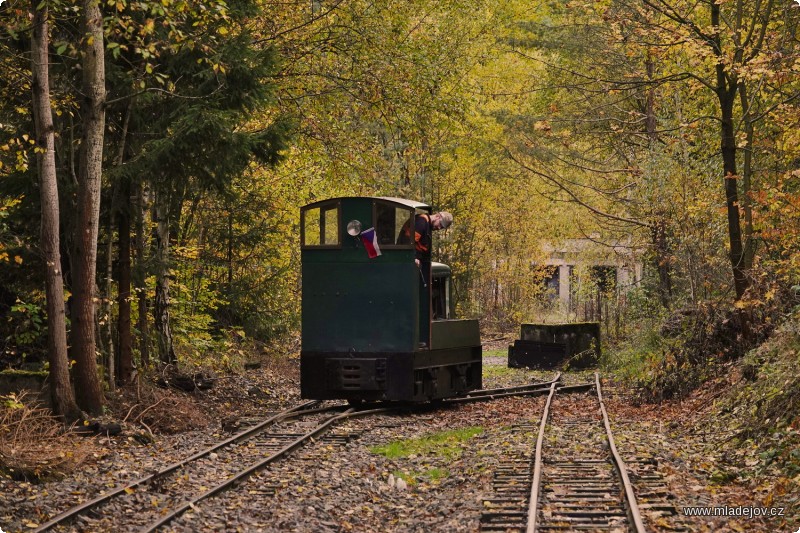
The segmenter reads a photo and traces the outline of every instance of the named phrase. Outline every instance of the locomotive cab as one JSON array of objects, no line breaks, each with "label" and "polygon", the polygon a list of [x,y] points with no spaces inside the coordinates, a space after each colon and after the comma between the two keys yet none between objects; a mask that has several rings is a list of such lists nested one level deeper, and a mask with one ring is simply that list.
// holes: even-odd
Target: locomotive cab
[{"label": "locomotive cab", "polygon": [[316,202],[301,208],[302,303],[301,396],[308,399],[423,401],[448,397],[481,387],[482,353],[477,321],[455,319],[450,294],[451,268],[441,263],[432,263],[430,284],[425,284],[415,261],[415,248],[409,234],[416,214],[430,213],[431,207],[423,203],[398,198],[344,197]]}]

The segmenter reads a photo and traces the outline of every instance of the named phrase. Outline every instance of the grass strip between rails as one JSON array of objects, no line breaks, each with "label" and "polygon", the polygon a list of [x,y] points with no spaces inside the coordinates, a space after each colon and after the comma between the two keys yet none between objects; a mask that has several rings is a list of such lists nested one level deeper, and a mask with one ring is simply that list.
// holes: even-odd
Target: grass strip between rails
[{"label": "grass strip between rails", "polygon": [[[469,427],[460,429],[444,431],[411,439],[397,440],[384,445],[370,447],[371,452],[382,455],[389,459],[399,459],[408,457],[433,456],[449,461],[457,459],[462,453],[462,443],[484,432],[483,427]],[[397,478],[402,478],[412,485],[420,479],[426,478],[433,483],[437,483],[449,476],[449,472],[446,468],[433,467],[423,471],[394,471],[393,475]]]},{"label": "grass strip between rails", "polygon": [[416,438],[394,441],[384,445],[370,447],[371,452],[382,455],[390,459],[394,459],[406,457],[413,455],[437,455],[449,460],[458,458],[462,452],[461,443],[485,431],[482,427],[468,427],[460,429],[444,431]]}]

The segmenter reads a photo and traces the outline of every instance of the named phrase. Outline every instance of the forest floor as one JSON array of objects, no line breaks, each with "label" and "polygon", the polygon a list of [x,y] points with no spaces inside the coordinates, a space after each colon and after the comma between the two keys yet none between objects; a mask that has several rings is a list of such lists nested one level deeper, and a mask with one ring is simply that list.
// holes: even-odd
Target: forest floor
[{"label": "forest floor", "polygon": [[[398,427],[396,421],[347,445],[343,454],[323,457],[313,469],[287,465],[284,477],[309,482],[306,490],[288,487],[268,497],[260,494],[257,477],[235,491],[200,504],[201,510],[188,513],[169,528],[174,531],[226,530],[258,531],[477,531],[484,496],[491,486],[490,468],[511,442],[506,428],[521,421],[537,422],[543,399],[510,398],[445,410],[441,415],[415,415]],[[218,377],[212,389],[190,393],[142,385],[116,395],[112,403],[113,418],[124,423],[122,434],[111,437],[83,437],[60,444],[81,464],[68,473],[35,482],[15,480],[9,472],[0,475],[0,531],[29,531],[61,511],[126,481],[188,456],[195,451],[227,437],[246,421],[300,402],[297,357],[265,356],[259,368]],[[658,460],[658,472],[664,478],[678,510],[688,507],[721,508],[730,515],[704,518],[666,517],[644,514],[648,527],[658,532],[682,528],[700,532],[766,531],[795,532],[800,525],[796,496],[786,492],[782,473],[773,471],[753,450],[742,448],[716,415],[715,404],[739,376],[733,364],[728,372],[681,401],[646,404],[637,402],[634,392],[603,376],[609,386],[606,403],[621,455],[632,457],[645,451]],[[455,458],[431,449],[404,457],[388,458],[375,452],[375,447],[393,441],[478,426],[483,434],[462,442]],[[506,368],[504,351],[511,338],[492,336],[483,345],[486,356],[484,387],[504,386],[548,378],[553,374]],[[756,508],[783,515],[768,518],[740,516]],[[408,478],[408,487],[401,490],[389,484],[390,475]],[[105,530],[89,521],[80,521],[73,530],[88,531]],[[571,381],[586,381],[590,374],[568,376]]]}]

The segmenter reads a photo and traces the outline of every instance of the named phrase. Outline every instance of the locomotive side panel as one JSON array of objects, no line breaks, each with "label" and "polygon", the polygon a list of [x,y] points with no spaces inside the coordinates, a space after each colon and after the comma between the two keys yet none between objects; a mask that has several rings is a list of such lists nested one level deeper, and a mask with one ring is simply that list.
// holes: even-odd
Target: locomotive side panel
[{"label": "locomotive side panel", "polygon": [[[417,344],[418,291],[412,290],[418,275],[413,263],[315,263],[305,262],[302,268],[303,281],[302,294],[302,347],[303,351],[319,352],[324,351],[345,353],[412,352]],[[410,287],[399,291],[398,287]]]}]

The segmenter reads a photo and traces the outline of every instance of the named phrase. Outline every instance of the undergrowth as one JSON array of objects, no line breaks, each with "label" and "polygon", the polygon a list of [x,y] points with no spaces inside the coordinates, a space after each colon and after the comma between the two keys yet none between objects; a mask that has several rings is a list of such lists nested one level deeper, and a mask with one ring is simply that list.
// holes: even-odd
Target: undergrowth
[{"label": "undergrowth", "polygon": [[171,434],[183,432],[208,426],[208,416],[203,413],[189,393],[157,387],[144,380],[132,387],[119,390],[117,395],[111,399],[110,406],[112,410],[123,422],[133,426],[139,426],[147,431],[151,435],[155,433]]},{"label": "undergrowth", "polygon": [[789,477],[796,477],[800,485],[800,370],[800,312],[795,317],[783,324],[770,340],[748,354],[742,361],[743,378],[730,390],[720,408],[721,416],[728,420],[729,426],[737,432],[741,441],[754,441],[762,447],[763,458],[767,464],[778,460]]},{"label": "undergrowth", "polygon": [[743,302],[733,305],[712,301],[706,301],[671,312],[668,316],[657,316],[642,322],[626,343],[606,352],[603,359],[603,365],[639,389],[643,398],[648,401],[659,401],[676,397],[684,397],[703,383],[720,373],[727,362],[738,360],[765,340],[773,330],[774,318],[778,313],[775,307],[749,305]]},{"label": "undergrowth", "polygon": [[786,523],[794,531],[799,522],[796,514],[790,511],[800,506],[800,370],[800,310],[796,310],[775,332],[769,340],[747,354],[737,366],[738,371],[731,374],[734,383],[714,408],[715,423],[731,432],[732,438],[718,444],[722,453],[732,457],[750,456],[749,461],[744,461],[745,468],[734,469],[733,473],[742,478],[751,478],[756,486],[765,488],[764,501],[766,505],[788,508]]},{"label": "undergrowth", "polygon": [[643,399],[653,401],[685,396],[704,383],[732,383],[712,408],[713,424],[725,429],[730,436],[716,443],[721,453],[736,465],[716,482],[725,482],[737,478],[753,478],[759,487],[769,487],[765,505],[781,505],[790,508],[800,506],[800,307],[795,299],[784,298],[780,307],[776,300],[759,302],[745,301],[733,306],[708,303],[674,313],[664,320],[641,323],[636,335],[624,346],[604,354],[604,365],[618,376],[639,387]]},{"label": "undergrowth", "polygon": [[18,395],[0,396],[0,472],[16,480],[35,482],[60,478],[74,471],[95,449],[93,440],[71,434],[59,420],[52,416],[49,410],[39,406],[35,403],[28,403],[24,394]]}]

